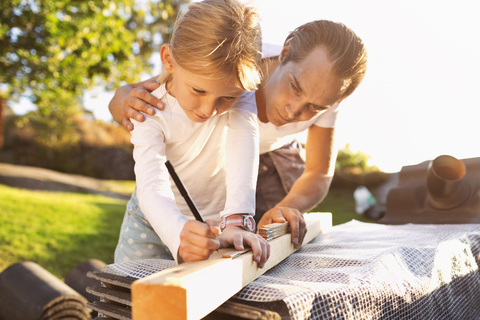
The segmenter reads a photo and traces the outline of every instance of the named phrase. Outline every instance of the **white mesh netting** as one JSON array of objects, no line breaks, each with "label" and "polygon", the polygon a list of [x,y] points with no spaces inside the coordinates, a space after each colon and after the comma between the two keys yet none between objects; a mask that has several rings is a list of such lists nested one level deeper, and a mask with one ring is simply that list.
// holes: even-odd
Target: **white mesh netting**
[{"label": "white mesh netting", "polygon": [[[235,298],[243,301],[264,302],[283,301],[292,319],[467,319],[480,319],[480,225],[384,225],[352,221],[333,227],[329,232],[319,236],[237,293]],[[138,260],[119,264],[108,265],[104,271],[137,278],[141,278],[161,270],[175,266],[175,262],[164,260]]]}]

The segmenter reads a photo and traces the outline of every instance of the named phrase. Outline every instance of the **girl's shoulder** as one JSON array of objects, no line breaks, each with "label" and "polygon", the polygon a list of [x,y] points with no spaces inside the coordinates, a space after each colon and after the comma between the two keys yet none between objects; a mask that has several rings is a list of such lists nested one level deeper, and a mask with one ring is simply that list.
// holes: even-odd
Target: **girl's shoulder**
[{"label": "girl's shoulder", "polygon": [[165,84],[162,84],[155,90],[151,92],[151,94],[158,98],[163,100],[167,94],[166,87],[165,89]]},{"label": "girl's shoulder", "polygon": [[238,100],[232,109],[233,110],[242,110],[257,114],[256,104],[255,97],[255,90],[251,90],[253,91],[245,91],[242,95]]},{"label": "girl's shoulder", "polygon": [[151,121],[155,122],[159,129],[163,131],[167,143],[185,139],[192,135],[198,127],[198,123],[191,121],[180,106],[175,98],[168,94],[163,84],[162,86],[152,92],[153,95],[162,100],[164,104],[163,110],[155,109],[155,114],[149,117]]},{"label": "girl's shoulder", "polygon": [[163,110],[155,109],[154,117],[160,118],[160,119],[164,118],[170,121],[174,117],[181,121],[183,119],[188,120],[188,119],[181,108],[178,104],[177,100],[166,91],[165,85],[161,85],[160,87],[153,91],[152,90],[152,95],[158,98],[162,101],[164,105]]}]

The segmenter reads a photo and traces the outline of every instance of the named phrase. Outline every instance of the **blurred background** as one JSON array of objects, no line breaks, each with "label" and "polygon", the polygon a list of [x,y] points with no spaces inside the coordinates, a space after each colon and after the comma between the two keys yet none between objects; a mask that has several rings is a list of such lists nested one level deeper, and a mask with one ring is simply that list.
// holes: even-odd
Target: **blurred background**
[{"label": "blurred background", "polygon": [[[306,22],[318,19],[327,19],[343,23],[354,30],[364,41],[370,57],[366,78],[355,93],[342,103],[342,110],[338,132],[338,145],[369,156],[369,165],[374,165],[386,172],[397,172],[404,165],[416,164],[443,154],[449,154],[459,158],[477,157],[480,153],[474,139],[480,136],[480,127],[477,123],[480,113],[480,101],[477,93],[480,86],[480,43],[478,39],[480,31],[480,20],[475,17],[475,0],[464,0],[454,3],[447,1],[419,1],[410,0],[392,3],[376,0],[357,1],[353,0],[316,1],[259,0],[255,2],[261,11],[264,43],[282,44],[289,31]],[[70,114],[78,114],[107,123],[113,122],[107,108],[116,87],[123,83],[144,80],[160,72],[158,47],[168,36],[177,11],[189,1],[162,1],[132,0],[82,4],[72,11],[72,1],[21,1],[15,6],[3,1],[2,20],[2,75],[0,88],[10,111],[19,116],[34,112],[45,129],[41,136],[52,148],[59,147],[68,136]],[[16,122],[17,127],[28,122],[24,119]],[[7,161],[13,159],[4,155],[0,160]]]},{"label": "blurred background", "polygon": [[[109,1],[39,0],[5,0],[0,2],[0,223],[0,271],[18,261],[35,261],[62,279],[77,263],[94,258],[111,264],[126,201],[134,188],[133,164],[129,132],[114,123],[108,111],[108,103],[119,85],[148,79],[160,72],[158,50],[163,41],[167,42],[178,11],[186,6],[188,0],[113,0]],[[338,132],[339,151],[334,181],[327,197],[315,210],[332,212],[334,225],[356,219],[370,221],[368,217],[356,214],[353,193],[359,185],[371,188],[386,184],[395,185],[395,173],[405,166],[430,160],[446,153],[461,159],[480,156],[477,140],[480,135],[478,89],[480,85],[480,23],[476,1],[410,0],[391,2],[376,0],[296,0],[258,0],[265,42],[281,45],[288,33],[298,26],[311,20],[326,19],[344,23],[362,38],[368,50],[369,62],[366,77],[358,89],[343,103]]]}]

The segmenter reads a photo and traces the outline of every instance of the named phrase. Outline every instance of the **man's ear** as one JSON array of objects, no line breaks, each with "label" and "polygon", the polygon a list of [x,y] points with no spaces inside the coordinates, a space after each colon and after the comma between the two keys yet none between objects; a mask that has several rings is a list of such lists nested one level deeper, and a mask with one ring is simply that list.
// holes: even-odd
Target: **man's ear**
[{"label": "man's ear", "polygon": [[171,54],[171,49],[169,45],[164,43],[161,47],[160,52],[161,61],[163,66],[168,73],[173,74],[174,72],[174,62],[173,58]]},{"label": "man's ear", "polygon": [[278,57],[280,63],[287,57],[289,56],[291,48],[290,42],[287,42],[282,49],[281,54],[280,52],[279,59]]}]

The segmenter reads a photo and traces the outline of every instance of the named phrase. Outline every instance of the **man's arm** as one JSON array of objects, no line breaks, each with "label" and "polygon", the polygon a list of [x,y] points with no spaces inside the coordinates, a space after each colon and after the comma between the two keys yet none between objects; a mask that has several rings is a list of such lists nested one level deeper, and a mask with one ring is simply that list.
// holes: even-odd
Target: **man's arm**
[{"label": "man's arm", "polygon": [[135,119],[139,121],[144,121],[143,112],[149,115],[154,115],[154,107],[161,109],[163,109],[163,105],[160,100],[150,93],[159,87],[157,80],[158,77],[153,77],[145,81],[132,84],[128,84],[120,87],[116,90],[115,94],[109,104],[109,110],[114,120],[125,127],[129,130],[133,130],[133,125],[129,119]]},{"label": "man's arm", "polygon": [[275,222],[281,222],[288,221],[290,225],[292,234],[292,242],[297,248],[301,246],[306,232],[305,223],[301,214],[308,211],[314,207],[324,199],[328,192],[333,175],[336,156],[334,145],[334,128],[328,128],[313,126],[309,128],[306,147],[306,158],[305,169],[303,173],[293,185],[289,193],[274,207],[265,213],[259,222],[259,226]]},{"label": "man's arm", "polygon": [[324,199],[328,192],[333,175],[336,156],[334,152],[334,128],[328,128],[313,126],[308,129],[306,148],[306,153],[305,170],[293,185],[290,191],[283,200],[281,200],[276,206],[284,206],[296,209],[303,213],[308,211],[314,207]]}]

